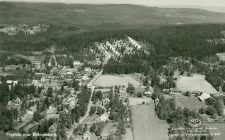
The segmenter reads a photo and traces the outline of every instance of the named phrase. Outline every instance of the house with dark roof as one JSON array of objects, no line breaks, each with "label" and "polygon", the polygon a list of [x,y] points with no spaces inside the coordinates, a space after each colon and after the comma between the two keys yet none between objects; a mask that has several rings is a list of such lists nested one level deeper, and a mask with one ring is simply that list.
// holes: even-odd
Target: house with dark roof
[{"label": "house with dark roof", "polygon": [[54,123],[48,128],[50,129],[48,129],[50,134],[53,134],[57,132],[57,125],[58,124]]}]

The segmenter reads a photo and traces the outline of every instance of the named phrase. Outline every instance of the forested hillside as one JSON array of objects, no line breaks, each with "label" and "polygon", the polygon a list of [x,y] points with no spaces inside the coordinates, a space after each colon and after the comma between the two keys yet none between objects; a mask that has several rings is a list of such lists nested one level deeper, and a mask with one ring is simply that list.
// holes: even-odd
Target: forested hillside
[{"label": "forested hillside", "polygon": [[73,4],[69,4],[31,3],[18,3],[0,2],[0,23],[14,24],[18,23],[37,24],[37,23],[44,24],[52,24],[52,23],[60,25],[91,25],[89,26],[104,24],[109,24],[114,23],[134,25],[135,24],[173,24],[201,23],[212,23],[225,22],[225,13],[217,13],[199,9],[177,8],[161,8],[132,5],[125,4],[123,5],[110,4],[106,5],[93,5]]}]

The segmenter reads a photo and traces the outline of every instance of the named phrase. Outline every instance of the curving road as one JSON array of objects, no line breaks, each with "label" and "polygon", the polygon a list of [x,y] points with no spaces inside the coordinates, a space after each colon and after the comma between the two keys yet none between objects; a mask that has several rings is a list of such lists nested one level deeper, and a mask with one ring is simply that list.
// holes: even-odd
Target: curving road
[{"label": "curving road", "polygon": [[87,86],[89,87],[87,88],[91,88],[91,95],[89,101],[88,107],[86,112],[84,116],[79,119],[79,123],[76,123],[76,122],[72,125],[71,129],[67,132],[67,140],[69,140],[69,139],[73,133],[74,130],[78,125],[79,124],[83,123],[85,119],[89,116],[90,109],[92,105],[93,104],[91,100],[95,87],[96,86],[92,85],[101,74],[102,74],[103,70],[101,70],[98,74],[94,76],[94,77],[89,83]]}]

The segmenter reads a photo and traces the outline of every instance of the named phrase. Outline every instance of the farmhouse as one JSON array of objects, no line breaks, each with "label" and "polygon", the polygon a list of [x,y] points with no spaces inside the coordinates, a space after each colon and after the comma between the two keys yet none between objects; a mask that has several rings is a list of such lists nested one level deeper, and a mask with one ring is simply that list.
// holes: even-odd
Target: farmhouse
[{"label": "farmhouse", "polygon": [[170,90],[169,94],[174,95],[181,95],[181,93],[182,93],[180,89],[176,88],[170,88]]},{"label": "farmhouse", "polygon": [[68,97],[68,101],[71,101],[76,99],[76,95],[75,95],[71,93]]},{"label": "farmhouse", "polygon": [[127,98],[127,96],[126,87],[120,87],[119,90],[119,97],[122,98]]},{"label": "farmhouse", "polygon": [[204,101],[212,96],[208,95],[210,94],[204,93],[200,96],[198,96],[198,99],[202,102],[206,102]]},{"label": "farmhouse", "polygon": [[17,105],[20,105],[22,102],[20,98],[18,98],[20,97],[16,98],[14,102],[16,106]]},{"label": "farmhouse", "polygon": [[27,112],[28,115],[33,115],[36,110],[36,108],[34,107],[32,107],[28,109]]},{"label": "farmhouse", "polygon": [[111,101],[107,98],[103,99],[102,100],[102,106],[104,106],[110,102]]},{"label": "farmhouse", "polygon": [[49,133],[53,134],[56,133],[57,129],[57,125],[58,124],[54,123],[49,127]]},{"label": "farmhouse", "polygon": [[154,93],[154,89],[151,87],[147,90],[145,90],[144,95],[149,97]]}]

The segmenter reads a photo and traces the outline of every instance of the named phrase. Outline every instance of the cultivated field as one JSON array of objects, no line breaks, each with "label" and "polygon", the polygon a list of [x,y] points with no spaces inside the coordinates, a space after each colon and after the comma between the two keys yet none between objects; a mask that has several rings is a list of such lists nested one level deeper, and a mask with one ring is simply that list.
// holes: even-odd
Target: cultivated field
[{"label": "cultivated field", "polygon": [[168,131],[168,127],[169,127],[166,121],[160,120],[159,120],[155,114],[154,108],[154,104],[149,104],[151,105],[142,105],[130,106],[132,113],[132,120],[133,126],[134,140],[168,140],[169,138],[167,133]]},{"label": "cultivated field", "polygon": [[126,128],[126,133],[123,137],[123,140],[134,140],[133,135],[132,129],[130,128]]},{"label": "cultivated field", "polygon": [[188,109],[193,110],[196,109],[197,110],[202,107],[205,108],[208,106],[204,103],[199,101],[197,97],[188,97],[186,98],[176,98],[176,103],[177,107],[180,106],[181,106],[182,110],[184,107],[190,108]]},{"label": "cultivated field", "polygon": [[120,86],[124,85],[126,86],[129,84],[127,83],[131,83],[135,86],[139,86],[141,84],[133,78],[132,77],[131,75],[121,75],[123,76],[119,75],[101,75],[94,83],[94,85],[98,86],[109,87],[117,85],[122,85]]},{"label": "cultivated field", "polygon": [[217,92],[210,83],[209,83],[205,80],[205,76],[195,74],[194,76],[190,77],[185,76],[181,76],[177,81],[176,83],[177,87],[178,88],[185,92],[186,91],[200,91],[204,93],[215,93]]},{"label": "cultivated field", "polygon": [[[215,129],[211,129],[210,132],[211,133],[215,134],[214,135],[214,140],[224,140],[225,138],[225,132],[224,134],[225,130],[225,123],[204,123],[205,126],[213,128],[217,128]],[[216,133],[219,133],[219,135],[216,135]]]}]

